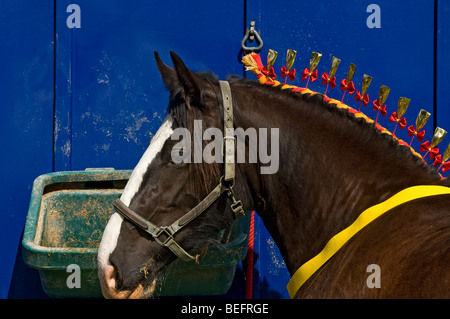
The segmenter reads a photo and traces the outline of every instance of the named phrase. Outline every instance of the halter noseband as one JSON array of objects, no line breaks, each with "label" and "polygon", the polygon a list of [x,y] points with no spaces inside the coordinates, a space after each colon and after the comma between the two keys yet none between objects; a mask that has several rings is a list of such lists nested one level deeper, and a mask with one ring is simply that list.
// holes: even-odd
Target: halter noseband
[{"label": "halter noseband", "polygon": [[232,98],[230,86],[227,81],[219,81],[222,95],[224,114],[224,174],[220,179],[219,184],[198,204],[188,212],[169,226],[161,226],[159,227],[143,218],[124,204],[119,198],[114,203],[115,211],[134,224],[152,236],[159,245],[169,248],[176,256],[185,261],[196,261],[196,258],[185,251],[174,239],[174,235],[190,222],[203,213],[208,208],[209,208],[225,191],[232,201],[231,208],[237,218],[243,217],[245,213],[241,201],[235,199],[233,189],[235,177],[235,164],[234,160],[235,140],[233,126],[233,111]]}]

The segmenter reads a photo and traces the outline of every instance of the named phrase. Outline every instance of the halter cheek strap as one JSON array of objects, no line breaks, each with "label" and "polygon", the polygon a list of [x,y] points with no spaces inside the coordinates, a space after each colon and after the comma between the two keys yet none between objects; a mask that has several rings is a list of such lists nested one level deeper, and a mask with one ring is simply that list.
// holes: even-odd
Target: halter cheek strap
[{"label": "halter cheek strap", "polygon": [[221,88],[222,98],[224,113],[224,157],[225,172],[224,179],[226,181],[234,181],[235,177],[234,155],[235,147],[235,141],[233,119],[233,110],[231,89],[229,83],[226,81],[220,81],[219,83]]},{"label": "halter cheek strap", "polygon": [[241,201],[235,199],[233,188],[235,177],[235,164],[234,160],[235,144],[235,140],[233,126],[233,111],[232,98],[230,86],[227,81],[219,81],[221,90],[224,112],[224,174],[221,178],[219,184],[198,204],[188,212],[169,226],[158,226],[144,219],[128,207],[118,198],[114,203],[115,211],[131,222],[136,226],[143,230],[153,237],[156,242],[160,245],[168,248],[179,258],[185,261],[196,261],[196,258],[185,251],[174,239],[174,235],[190,222],[207,210],[225,191],[232,201],[231,208],[236,218],[244,217],[245,212]]}]

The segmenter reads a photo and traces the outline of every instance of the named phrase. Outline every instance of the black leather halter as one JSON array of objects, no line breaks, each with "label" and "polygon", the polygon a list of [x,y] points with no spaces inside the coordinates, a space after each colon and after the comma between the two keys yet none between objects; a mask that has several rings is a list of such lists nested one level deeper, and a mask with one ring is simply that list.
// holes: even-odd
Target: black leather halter
[{"label": "black leather halter", "polygon": [[224,174],[220,179],[219,183],[201,202],[184,215],[169,226],[158,226],[144,219],[128,207],[118,198],[114,203],[115,211],[138,227],[145,231],[152,236],[159,245],[169,248],[176,256],[185,261],[196,261],[196,258],[185,251],[174,239],[174,235],[190,222],[203,213],[208,208],[209,208],[225,191],[232,201],[231,208],[237,218],[243,217],[245,213],[241,201],[235,199],[233,189],[235,178],[235,163],[234,159],[235,145],[235,140],[233,126],[233,111],[232,98],[230,86],[227,81],[219,81],[222,95],[224,114]]}]

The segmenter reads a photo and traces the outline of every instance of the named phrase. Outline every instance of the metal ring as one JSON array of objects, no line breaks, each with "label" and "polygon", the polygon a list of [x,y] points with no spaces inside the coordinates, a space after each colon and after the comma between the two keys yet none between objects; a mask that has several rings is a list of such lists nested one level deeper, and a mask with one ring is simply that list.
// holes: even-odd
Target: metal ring
[{"label": "metal ring", "polygon": [[[252,21],[249,28],[244,36],[244,37],[241,42],[241,48],[245,51],[250,51],[250,52],[262,50],[261,49],[263,46],[263,41],[257,31],[255,31],[255,21]],[[255,41],[251,38],[255,37],[257,42],[260,44],[256,47],[247,47],[245,43],[248,39],[251,42]]]}]

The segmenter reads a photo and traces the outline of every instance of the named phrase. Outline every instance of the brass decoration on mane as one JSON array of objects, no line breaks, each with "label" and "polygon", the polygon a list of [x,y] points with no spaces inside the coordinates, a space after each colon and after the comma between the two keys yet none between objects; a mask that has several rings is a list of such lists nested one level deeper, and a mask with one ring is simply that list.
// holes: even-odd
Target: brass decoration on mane
[{"label": "brass decoration on mane", "polygon": [[[259,54],[251,53],[244,56],[242,61],[247,71],[250,71],[256,75],[260,83],[275,86],[279,86],[283,89],[288,89],[294,92],[307,93],[313,95],[318,93],[308,89],[282,83],[265,75]],[[382,127],[375,121],[361,112],[356,110],[340,101],[328,97],[325,90],[324,100],[331,104],[335,104],[337,108],[345,109],[358,118],[363,118],[369,123],[374,123],[376,128],[383,133],[391,135],[399,144],[410,148],[411,152],[416,156],[420,158],[424,163],[428,165],[425,159],[411,147],[412,141],[408,144],[386,129]],[[422,109],[417,116],[413,139],[424,126],[427,122],[431,114],[425,110]],[[411,101],[408,97],[400,97],[398,102],[396,119],[400,119],[404,115]],[[365,74],[363,75],[361,92],[358,91],[360,101],[364,95],[367,99],[364,104],[367,105],[368,99],[367,92],[372,80],[371,76]],[[390,92],[390,88],[381,84],[379,91],[377,103],[380,111]],[[316,52],[312,52],[311,58],[309,64],[309,76],[316,69],[323,54]],[[333,56],[330,71],[328,77],[322,82],[327,85],[328,90],[329,79],[335,75],[341,60]],[[436,128],[431,145],[433,148],[442,141],[447,132],[441,128]],[[288,70],[292,67],[297,51],[289,49],[286,58],[286,65]],[[353,78],[357,67],[351,62],[346,78],[342,81],[350,82]],[[274,67],[272,66],[277,54],[276,51],[269,50],[268,62],[271,61],[270,68]],[[450,158],[450,144],[442,157],[444,162]],[[438,163],[428,164],[437,166]],[[437,167],[438,171],[442,167]]]}]

